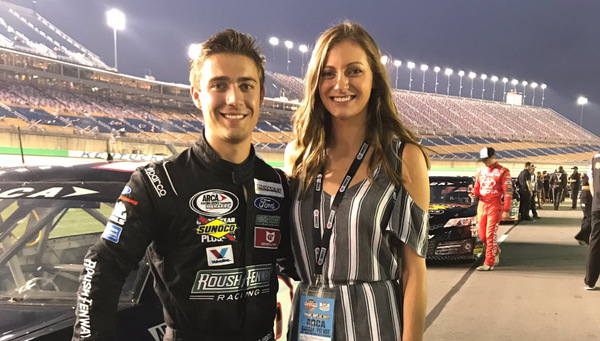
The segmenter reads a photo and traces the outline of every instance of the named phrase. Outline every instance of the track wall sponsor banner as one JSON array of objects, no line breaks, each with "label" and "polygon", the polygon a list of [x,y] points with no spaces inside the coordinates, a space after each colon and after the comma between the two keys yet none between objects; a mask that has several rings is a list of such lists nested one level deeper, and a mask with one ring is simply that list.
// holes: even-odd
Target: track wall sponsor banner
[{"label": "track wall sponsor banner", "polygon": [[[118,161],[120,160],[125,161],[159,161],[164,159],[168,157],[163,155],[155,155],[135,154],[131,154],[111,153],[113,160]],[[105,160],[108,155],[106,152],[95,152],[77,151],[73,151],[69,150],[68,153],[68,157],[87,158],[100,159]]]}]

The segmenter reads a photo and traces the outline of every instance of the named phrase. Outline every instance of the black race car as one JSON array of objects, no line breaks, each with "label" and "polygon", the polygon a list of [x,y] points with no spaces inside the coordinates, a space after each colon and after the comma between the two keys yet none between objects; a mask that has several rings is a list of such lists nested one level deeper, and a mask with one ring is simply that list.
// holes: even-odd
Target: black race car
[{"label": "black race car", "polygon": [[470,198],[469,194],[474,184],[474,178],[470,177],[436,176],[430,176],[430,204],[429,208],[430,222],[430,227],[427,260],[474,260],[482,254],[483,244],[477,236],[477,227],[475,219],[477,212],[477,202]]},{"label": "black race car", "polygon": [[[75,319],[74,308],[84,256],[91,245],[95,243],[104,229],[113,210],[114,204],[134,170],[140,163],[123,162],[119,163],[104,163],[70,166],[25,167],[0,170],[0,340],[70,340]],[[131,273],[122,289],[117,320],[117,340],[161,341],[166,327],[163,318],[162,307],[152,287],[152,278],[145,260],[141,260],[137,270]],[[289,306],[293,286],[287,278],[280,277],[280,307],[285,311]],[[279,311],[276,326],[276,334],[280,337],[284,334],[286,313]]]}]

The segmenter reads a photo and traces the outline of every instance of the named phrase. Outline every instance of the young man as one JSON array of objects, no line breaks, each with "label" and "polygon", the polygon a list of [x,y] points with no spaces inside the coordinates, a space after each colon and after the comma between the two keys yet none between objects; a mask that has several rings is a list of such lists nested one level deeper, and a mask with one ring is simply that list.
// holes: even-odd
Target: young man
[{"label": "young man", "polygon": [[586,276],[584,281],[586,290],[594,290],[599,289],[595,286],[600,275],[600,153],[597,153],[593,158],[588,173],[590,189],[593,199],[592,199],[591,222],[591,232],[589,242],[589,252],[587,260]]},{"label": "young man", "polygon": [[479,223],[479,237],[486,246],[485,263],[481,266],[476,268],[480,271],[489,271],[499,264],[500,249],[497,243],[497,232],[499,224],[502,218],[508,218],[512,202],[513,191],[512,184],[512,179],[509,170],[496,162],[495,155],[495,150],[492,148],[483,148],[480,152],[480,161],[484,163],[485,167],[480,168],[477,173],[475,186],[471,197],[479,197],[479,199],[477,219]]},{"label": "young man", "polygon": [[190,71],[191,93],[194,104],[203,111],[205,130],[194,146],[164,161],[138,168],[120,197],[100,241],[90,249],[84,261],[86,269],[82,274],[73,340],[111,340],[115,332],[115,318],[120,291],[126,277],[147,252],[155,282],[155,289],[162,303],[167,328],[165,340],[180,340],[262,341],[274,339],[273,331],[278,283],[275,266],[278,258],[291,259],[288,228],[289,192],[286,177],[256,157],[251,141],[264,95],[264,57],[256,47],[252,38],[232,30],[226,30],[215,35],[202,44],[201,52],[191,63]]}]

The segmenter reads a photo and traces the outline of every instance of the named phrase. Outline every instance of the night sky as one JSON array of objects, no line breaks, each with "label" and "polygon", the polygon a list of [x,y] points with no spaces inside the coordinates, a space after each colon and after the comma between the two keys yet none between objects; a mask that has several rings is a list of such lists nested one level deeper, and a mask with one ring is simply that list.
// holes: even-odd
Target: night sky
[{"label": "night sky", "polygon": [[[455,71],[450,80],[452,94],[458,94],[459,70],[476,72],[473,97],[481,98],[482,80],[478,77],[483,73],[487,74],[485,99],[492,98],[492,75],[547,85],[544,106],[552,108],[579,125],[581,110],[576,99],[582,95],[590,99],[583,109],[583,127],[600,137],[600,0],[513,0],[491,1],[474,0],[352,1],[263,1],[221,0],[217,1],[179,0],[128,0],[124,1],[68,0],[37,0],[36,10],[61,30],[102,58],[109,65],[114,65],[112,29],[107,26],[105,12],[113,7],[123,11],[127,18],[126,30],[118,33],[119,72],[137,76],[151,73],[157,80],[188,84],[188,48],[190,44],[204,41],[211,35],[226,28],[233,28],[255,36],[264,46],[268,70],[286,72],[286,49],[282,41],[291,40],[295,46],[290,52],[290,74],[301,76],[301,54],[298,49],[299,44],[313,45],[320,33],[332,25],[346,19],[361,23],[376,40],[382,52],[402,61],[399,71],[398,88],[408,88],[408,60],[418,64],[413,71],[413,89],[421,90],[422,78],[421,64],[427,64],[425,91],[434,92],[435,74],[432,67],[440,66],[438,93],[446,93],[447,78],[443,72],[448,66]],[[471,80],[464,76],[462,96],[470,96]],[[267,40],[274,35],[281,41],[274,51]],[[527,86],[525,103],[531,105],[533,89]],[[501,98],[503,83],[497,81],[496,99]],[[28,8],[33,6],[31,1],[11,0]],[[538,86],[534,104],[540,106],[541,90]],[[394,85],[396,68],[392,65],[388,68]],[[523,86],[519,83],[517,90],[522,93]]]}]

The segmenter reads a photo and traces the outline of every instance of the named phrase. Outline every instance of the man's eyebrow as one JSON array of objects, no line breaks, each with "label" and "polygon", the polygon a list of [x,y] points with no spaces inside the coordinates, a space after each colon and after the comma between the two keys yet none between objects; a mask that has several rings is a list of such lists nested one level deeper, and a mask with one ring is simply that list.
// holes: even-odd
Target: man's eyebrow
[{"label": "man's eyebrow", "polygon": [[219,77],[214,77],[210,79],[209,78],[209,82],[225,81],[229,81],[230,79],[229,77],[225,76],[217,76]]},{"label": "man's eyebrow", "polygon": [[239,82],[237,83],[250,82],[259,83],[257,82],[259,81],[252,77],[239,77],[237,81]]}]

